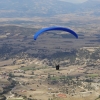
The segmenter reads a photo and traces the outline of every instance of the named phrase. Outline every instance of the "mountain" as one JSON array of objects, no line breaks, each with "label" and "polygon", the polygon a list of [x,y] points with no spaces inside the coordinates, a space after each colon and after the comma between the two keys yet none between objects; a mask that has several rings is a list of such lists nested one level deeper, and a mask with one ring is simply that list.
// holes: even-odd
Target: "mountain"
[{"label": "mountain", "polygon": [[87,12],[91,12],[91,15],[100,16],[100,0],[89,0],[81,4],[80,10],[84,12],[84,11]]},{"label": "mountain", "polygon": [[96,12],[93,14],[97,13],[97,10],[98,12],[100,8],[99,4],[100,6],[100,1],[98,0],[88,0],[88,1],[81,4],[75,4],[59,0],[5,0],[7,1],[1,0],[0,3],[0,17],[11,17],[9,18],[14,17],[29,17],[40,16],[38,17],[45,16],[51,16],[59,14],[63,14],[72,13],[86,11],[92,11]]},{"label": "mountain", "polygon": [[87,0],[89,1],[85,2],[82,4],[80,5],[86,10],[98,10],[96,9],[100,10],[100,0]]},{"label": "mountain", "polygon": [[90,14],[96,16],[100,16],[100,0],[89,0],[85,2],[80,4],[77,4],[77,10],[74,10],[74,12],[78,11],[76,12],[81,13],[87,12],[85,13]]},{"label": "mountain", "polygon": [[4,16],[9,17],[26,17],[41,16],[50,16],[58,14],[73,12],[75,9],[71,6],[74,6],[74,4],[62,1],[54,0],[6,0],[6,2],[2,0],[0,2],[0,17],[6,17]]}]

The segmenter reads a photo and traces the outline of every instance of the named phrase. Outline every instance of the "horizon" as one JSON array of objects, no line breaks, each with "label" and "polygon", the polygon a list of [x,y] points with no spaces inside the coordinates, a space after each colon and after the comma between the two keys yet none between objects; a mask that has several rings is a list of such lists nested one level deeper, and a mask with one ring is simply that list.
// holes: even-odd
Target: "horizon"
[{"label": "horizon", "polygon": [[89,0],[62,0],[60,1],[64,1],[72,3],[82,3],[87,1]]}]

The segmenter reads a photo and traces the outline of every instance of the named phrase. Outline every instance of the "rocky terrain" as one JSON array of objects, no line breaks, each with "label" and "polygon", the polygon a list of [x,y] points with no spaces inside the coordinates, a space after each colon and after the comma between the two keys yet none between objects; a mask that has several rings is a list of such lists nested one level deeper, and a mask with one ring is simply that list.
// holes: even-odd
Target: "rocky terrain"
[{"label": "rocky terrain", "polygon": [[[71,100],[73,97],[73,100],[76,100],[76,98],[82,100],[86,99],[85,98],[89,100],[95,100],[95,99],[99,100],[100,87],[99,82],[100,84],[100,71],[99,73],[100,65],[100,59],[99,61],[100,55],[100,47],[83,47],[68,53],[65,56],[65,52],[63,57],[59,55],[60,57],[56,59],[52,60],[45,58],[47,59],[33,58],[26,55],[22,56],[24,57],[18,56],[15,58],[8,60],[7,59],[5,60],[0,61],[0,64],[2,61],[2,65],[0,68],[0,77],[2,81],[0,81],[0,88],[1,94],[5,95],[8,100],[20,98],[26,100],[28,100],[30,97],[30,100],[35,99],[39,100],[41,97],[41,100],[45,100],[49,99],[56,100],[62,100],[60,99]],[[55,68],[55,63],[59,63],[60,67],[60,70],[57,71]],[[9,63],[8,65],[7,63],[8,61]],[[5,65],[6,62],[6,66]]]},{"label": "rocky terrain", "polygon": [[[99,100],[100,98],[100,42],[100,27],[99,29],[100,23],[100,16],[99,18],[100,12],[100,0],[89,0],[81,4],[74,4],[59,0],[29,0],[30,1],[24,0],[16,0],[18,1],[10,0],[0,1],[0,100],[19,100],[17,99],[24,100],[63,100]],[[40,29],[44,27],[48,27],[50,26],[62,26],[70,28],[74,30],[78,34],[79,38],[75,39],[71,34],[63,32],[56,31],[51,31],[41,35],[37,40],[33,40],[33,35]],[[59,64],[61,68],[57,71],[55,67]]]}]

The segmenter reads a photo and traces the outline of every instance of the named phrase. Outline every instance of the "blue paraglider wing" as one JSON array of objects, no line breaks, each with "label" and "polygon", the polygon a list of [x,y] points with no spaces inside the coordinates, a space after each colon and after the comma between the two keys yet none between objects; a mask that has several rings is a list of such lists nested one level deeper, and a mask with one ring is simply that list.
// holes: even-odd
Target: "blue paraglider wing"
[{"label": "blue paraglider wing", "polygon": [[78,35],[72,30],[68,28],[60,27],[47,27],[49,28],[44,28],[35,33],[34,38],[34,40],[36,40],[38,36],[46,31],[56,30],[65,31],[70,33],[76,37],[77,39],[78,37]]}]

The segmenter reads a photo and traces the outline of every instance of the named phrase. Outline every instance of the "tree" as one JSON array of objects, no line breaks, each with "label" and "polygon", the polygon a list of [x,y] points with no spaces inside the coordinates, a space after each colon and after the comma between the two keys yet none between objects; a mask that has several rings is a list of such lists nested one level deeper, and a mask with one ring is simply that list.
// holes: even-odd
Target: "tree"
[{"label": "tree", "polygon": [[26,99],[28,97],[24,96],[23,95],[23,99]]},{"label": "tree", "polygon": [[31,74],[34,75],[34,74],[33,70]]},{"label": "tree", "polygon": [[32,95],[28,96],[31,97],[32,97]]},{"label": "tree", "polygon": [[9,72],[9,77],[14,77],[14,74],[10,73]]},{"label": "tree", "polygon": [[48,79],[51,79],[51,75],[49,73],[48,75]]}]

